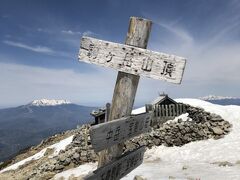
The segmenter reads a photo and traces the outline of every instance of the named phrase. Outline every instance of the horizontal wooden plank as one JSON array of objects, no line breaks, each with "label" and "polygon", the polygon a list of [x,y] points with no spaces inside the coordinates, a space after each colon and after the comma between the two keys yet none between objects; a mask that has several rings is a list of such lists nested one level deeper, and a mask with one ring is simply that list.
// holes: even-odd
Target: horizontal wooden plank
[{"label": "horizontal wooden plank", "polygon": [[123,177],[129,173],[138,166],[142,163],[145,150],[145,146],[138,148],[131,152],[125,154],[119,158],[115,161],[111,162],[108,164],[94,171],[85,177],[84,180],[117,180]]},{"label": "horizontal wooden plank", "polygon": [[170,82],[180,84],[182,79],[183,74],[186,62],[186,59],[178,56],[161,53],[135,47],[127,45],[110,42],[88,37],[82,37],[80,49],[79,54],[79,60],[84,62],[112,68],[123,72],[137,75],[141,75],[147,77],[160,80],[164,80]]},{"label": "horizontal wooden plank", "polygon": [[127,117],[122,118],[112,121],[107,122],[92,126],[90,129],[90,135],[93,148],[96,152],[98,152],[109,147],[113,145],[124,141],[128,139],[138,135],[149,130],[151,121],[151,114],[149,113],[144,113],[142,114],[134,115]]}]

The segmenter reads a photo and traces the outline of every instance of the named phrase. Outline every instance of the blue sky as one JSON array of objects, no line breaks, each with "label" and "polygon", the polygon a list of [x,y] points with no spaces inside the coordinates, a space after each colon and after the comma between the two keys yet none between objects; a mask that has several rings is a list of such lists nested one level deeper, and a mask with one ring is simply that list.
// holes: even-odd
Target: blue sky
[{"label": "blue sky", "polygon": [[148,49],[182,56],[187,58],[187,65],[181,85],[177,85],[141,77],[135,102],[137,106],[142,105],[149,102],[157,96],[159,92],[165,92],[174,98],[181,97],[198,97],[213,94],[227,96],[239,96],[240,82],[240,0],[201,0],[197,1],[191,0],[170,0],[166,1],[154,0],[69,0],[27,0],[0,0],[0,9],[0,106],[4,107],[24,104],[33,100],[42,98],[61,99],[66,99],[76,103],[87,105],[102,105],[111,100],[117,74],[114,70],[78,62],[77,57],[81,36],[86,35],[115,42],[124,43],[127,31],[130,16],[136,16],[150,19],[154,22],[148,45]]}]

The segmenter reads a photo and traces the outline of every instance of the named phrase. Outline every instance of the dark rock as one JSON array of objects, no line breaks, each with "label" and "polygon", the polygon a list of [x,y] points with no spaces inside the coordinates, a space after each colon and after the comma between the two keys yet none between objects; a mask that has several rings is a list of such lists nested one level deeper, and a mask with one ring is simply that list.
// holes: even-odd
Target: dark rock
[{"label": "dark rock", "polygon": [[63,163],[64,166],[66,166],[70,164],[71,160],[70,158],[66,158],[66,159]]},{"label": "dark rock", "polygon": [[146,180],[148,179],[141,176],[137,175],[136,175],[133,180]]},{"label": "dark rock", "polygon": [[60,170],[64,169],[65,166],[58,164],[55,166],[55,170]]},{"label": "dark rock", "polygon": [[178,120],[178,123],[184,122],[183,121],[180,117]]},{"label": "dark rock", "polygon": [[219,166],[234,166],[234,164],[227,161],[222,161],[224,162],[215,162],[211,164],[217,164]]},{"label": "dark rock", "polygon": [[161,140],[160,139],[154,138],[153,141],[156,146],[159,146],[161,144]]},{"label": "dark rock", "polygon": [[212,127],[211,130],[212,130],[214,134],[218,135],[222,135],[224,132],[221,128],[217,127]]}]

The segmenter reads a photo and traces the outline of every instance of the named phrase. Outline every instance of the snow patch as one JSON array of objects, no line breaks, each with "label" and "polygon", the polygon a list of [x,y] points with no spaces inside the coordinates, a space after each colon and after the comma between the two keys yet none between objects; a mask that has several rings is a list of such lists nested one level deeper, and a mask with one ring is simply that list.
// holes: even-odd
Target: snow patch
[{"label": "snow patch", "polygon": [[53,154],[48,157],[51,158],[58,155],[60,151],[65,149],[67,145],[68,145],[72,142],[74,135],[73,135],[69,137],[65,139],[64,139],[59,142],[48,147],[49,148],[55,149],[54,150]]},{"label": "snow patch", "polygon": [[0,173],[2,173],[6,171],[18,169],[16,168],[19,168],[19,166],[23,165],[27,162],[31,161],[32,160],[37,160],[44,156],[45,153],[48,148],[50,149],[54,149],[54,151],[52,155],[48,157],[50,158],[56,156],[60,151],[65,149],[67,145],[68,145],[72,142],[73,138],[73,135],[69,137],[60,141],[60,142],[54,144],[48,147],[43,149],[39,152],[34,155],[29,157],[14,164],[8,167],[7,167],[0,171]]},{"label": "snow patch", "polygon": [[165,122],[166,124],[173,123],[177,123],[179,119],[182,119],[182,121],[192,121],[192,119],[188,117],[188,113],[184,113],[186,114],[181,114],[181,115],[176,117],[172,120],[167,120],[169,121]]},{"label": "snow patch", "polygon": [[68,179],[75,177],[83,177],[87,175],[89,173],[93,171],[97,168],[97,163],[87,163],[89,164],[84,164],[72,169],[67,170],[57,174],[53,177],[53,180],[57,180]]},{"label": "snow patch", "polygon": [[45,151],[46,153],[46,148],[43,149],[39,152],[34,155],[29,157],[14,164],[8,167],[3,169],[3,170],[0,171],[0,173],[2,173],[6,171],[13,170],[17,169],[19,166],[23,165],[27,162],[31,161],[32,160],[37,160],[44,156]]},{"label": "snow patch", "polygon": [[32,101],[29,105],[36,106],[53,106],[67,104],[71,104],[71,102],[66,100],[62,100],[46,99],[39,99],[41,100],[36,100]]},{"label": "snow patch", "polygon": [[132,114],[134,115],[144,113],[146,112],[146,110],[145,106],[137,109],[132,110]]}]

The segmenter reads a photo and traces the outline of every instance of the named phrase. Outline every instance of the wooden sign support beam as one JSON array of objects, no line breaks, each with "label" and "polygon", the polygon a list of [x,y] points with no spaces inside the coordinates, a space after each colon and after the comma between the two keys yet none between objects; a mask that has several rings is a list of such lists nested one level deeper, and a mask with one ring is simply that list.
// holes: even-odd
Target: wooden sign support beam
[{"label": "wooden sign support beam", "polygon": [[87,180],[118,180],[129,173],[143,162],[144,153],[145,151],[145,147],[143,146],[136,149],[131,152],[126,153],[123,155],[117,158],[115,161],[111,162],[87,175],[87,176],[82,179]]},{"label": "wooden sign support beam", "polygon": [[[114,91],[111,108],[109,120],[119,119],[119,118],[131,115],[132,110],[138,85],[139,80],[140,76],[122,72],[118,72],[118,75]],[[131,17],[129,27],[125,44],[146,49],[148,41],[152,23],[150,20],[135,17]],[[120,143],[109,148],[101,152],[100,153],[98,166],[100,167],[104,165],[109,162],[114,160],[122,154],[123,150],[123,143]]]}]

